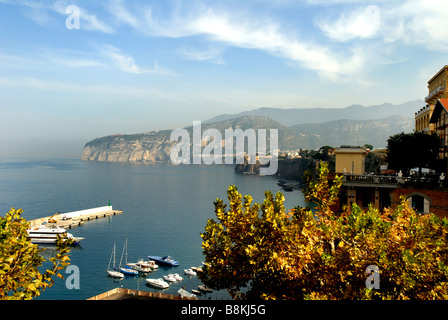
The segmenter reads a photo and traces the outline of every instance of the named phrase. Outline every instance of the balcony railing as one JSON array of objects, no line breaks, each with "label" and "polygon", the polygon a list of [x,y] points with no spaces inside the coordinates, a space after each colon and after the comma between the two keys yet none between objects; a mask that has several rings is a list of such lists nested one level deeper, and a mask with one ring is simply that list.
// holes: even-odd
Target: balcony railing
[{"label": "balcony railing", "polygon": [[434,90],[427,96],[425,98],[425,102],[426,102],[437,94],[444,91],[445,89],[445,87],[444,86],[440,86],[438,87]]},{"label": "balcony railing", "polygon": [[444,176],[441,177],[436,175],[416,176],[410,176],[406,177],[381,175],[362,175],[344,174],[343,178],[343,182],[353,183],[358,184],[373,184],[378,186],[387,184],[388,185],[397,185],[397,188],[399,185],[408,186],[431,187],[448,187],[448,184]]}]

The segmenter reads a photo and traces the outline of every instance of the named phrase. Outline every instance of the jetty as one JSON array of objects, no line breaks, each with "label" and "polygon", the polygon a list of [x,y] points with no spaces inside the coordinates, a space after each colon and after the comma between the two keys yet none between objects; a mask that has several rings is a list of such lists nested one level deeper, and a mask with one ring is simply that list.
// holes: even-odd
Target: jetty
[{"label": "jetty", "polygon": [[86,300],[157,300],[199,300],[195,297],[182,297],[181,295],[167,294],[159,292],[154,292],[144,291],[122,288],[116,288],[111,290],[90,298]]},{"label": "jetty", "polygon": [[123,211],[119,210],[114,210],[111,205],[106,206],[82,210],[64,213],[58,213],[51,216],[30,220],[30,226],[35,227],[39,226],[43,224],[59,226],[59,227],[67,229],[74,227],[79,226],[84,224],[84,222],[94,220],[111,216],[123,213]]}]

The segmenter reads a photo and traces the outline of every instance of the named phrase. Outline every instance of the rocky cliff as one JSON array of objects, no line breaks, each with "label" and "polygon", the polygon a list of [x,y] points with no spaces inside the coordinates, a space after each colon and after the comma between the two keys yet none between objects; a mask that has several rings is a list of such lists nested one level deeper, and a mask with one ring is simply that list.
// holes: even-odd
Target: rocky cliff
[{"label": "rocky cliff", "polygon": [[81,156],[81,160],[94,161],[117,162],[146,162],[169,161],[169,155],[172,148],[176,142],[170,141],[169,138],[170,131],[161,131],[149,133],[132,135],[114,135],[96,139],[87,143],[84,148]]},{"label": "rocky cliff", "polygon": [[[278,159],[278,165],[277,176],[281,178],[292,180],[297,180],[303,183],[303,175],[305,171],[309,170],[313,171],[315,167],[316,162],[311,159],[301,158],[294,159]],[[235,167],[235,173],[248,173],[259,174],[260,165],[258,162],[255,164],[247,164],[249,163],[241,164],[237,164]]]}]

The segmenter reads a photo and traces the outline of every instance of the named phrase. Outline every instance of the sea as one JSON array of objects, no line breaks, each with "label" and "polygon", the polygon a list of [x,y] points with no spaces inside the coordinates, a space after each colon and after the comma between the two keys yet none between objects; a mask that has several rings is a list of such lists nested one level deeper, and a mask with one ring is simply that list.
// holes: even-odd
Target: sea
[{"label": "sea", "polygon": [[[52,215],[58,212],[69,212],[103,206],[111,204],[115,210],[123,210],[122,214],[87,222],[83,225],[67,230],[74,235],[85,238],[79,246],[73,247],[70,256],[70,263],[78,268],[67,273],[62,272],[66,279],[55,278],[55,284],[43,292],[36,300],[84,300],[117,287],[174,294],[183,286],[189,292],[202,284],[197,277],[184,275],[184,270],[193,266],[201,266],[204,259],[201,246],[202,240],[200,236],[204,229],[208,219],[216,218],[213,203],[218,197],[228,204],[227,193],[229,185],[235,185],[243,195],[250,194],[259,204],[263,201],[265,191],[283,192],[286,198],[285,205],[287,209],[306,205],[303,194],[300,190],[285,193],[277,184],[279,177],[236,174],[233,165],[186,165],[176,166],[169,163],[152,165],[125,163],[88,162],[75,159],[32,159],[0,158],[0,213],[3,217],[12,207],[23,210],[23,217],[29,220]],[[180,262],[179,267],[161,267],[146,276],[126,276],[122,281],[109,277],[106,272],[114,244],[116,244],[116,264],[120,261],[127,238],[127,262],[135,262],[141,258],[147,260],[147,255],[171,256]],[[162,290],[149,286],[144,278],[159,278],[169,273],[179,273],[185,280],[171,284],[168,289]],[[225,289],[197,296],[200,300],[226,300],[231,298]],[[44,258],[48,259],[55,254],[54,245],[41,246]],[[42,271],[51,266],[50,262],[45,262]]]}]

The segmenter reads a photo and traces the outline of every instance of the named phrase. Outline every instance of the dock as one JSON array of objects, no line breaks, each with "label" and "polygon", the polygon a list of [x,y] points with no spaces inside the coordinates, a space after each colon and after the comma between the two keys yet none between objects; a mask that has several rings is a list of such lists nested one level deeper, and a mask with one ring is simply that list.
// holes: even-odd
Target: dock
[{"label": "dock", "polygon": [[111,290],[90,298],[86,300],[157,300],[161,300],[159,299],[166,300],[198,300],[195,296],[190,298],[186,297],[182,297],[179,295],[167,294],[158,292],[154,292],[135,290],[123,288],[116,288]]},{"label": "dock", "polygon": [[69,229],[78,226],[83,225],[87,221],[95,220],[123,213],[123,211],[119,210],[115,210],[110,206],[101,207],[71,212],[57,214],[37,219],[30,220],[30,226],[35,227],[39,226],[45,223],[48,226],[54,225],[65,229]]}]

